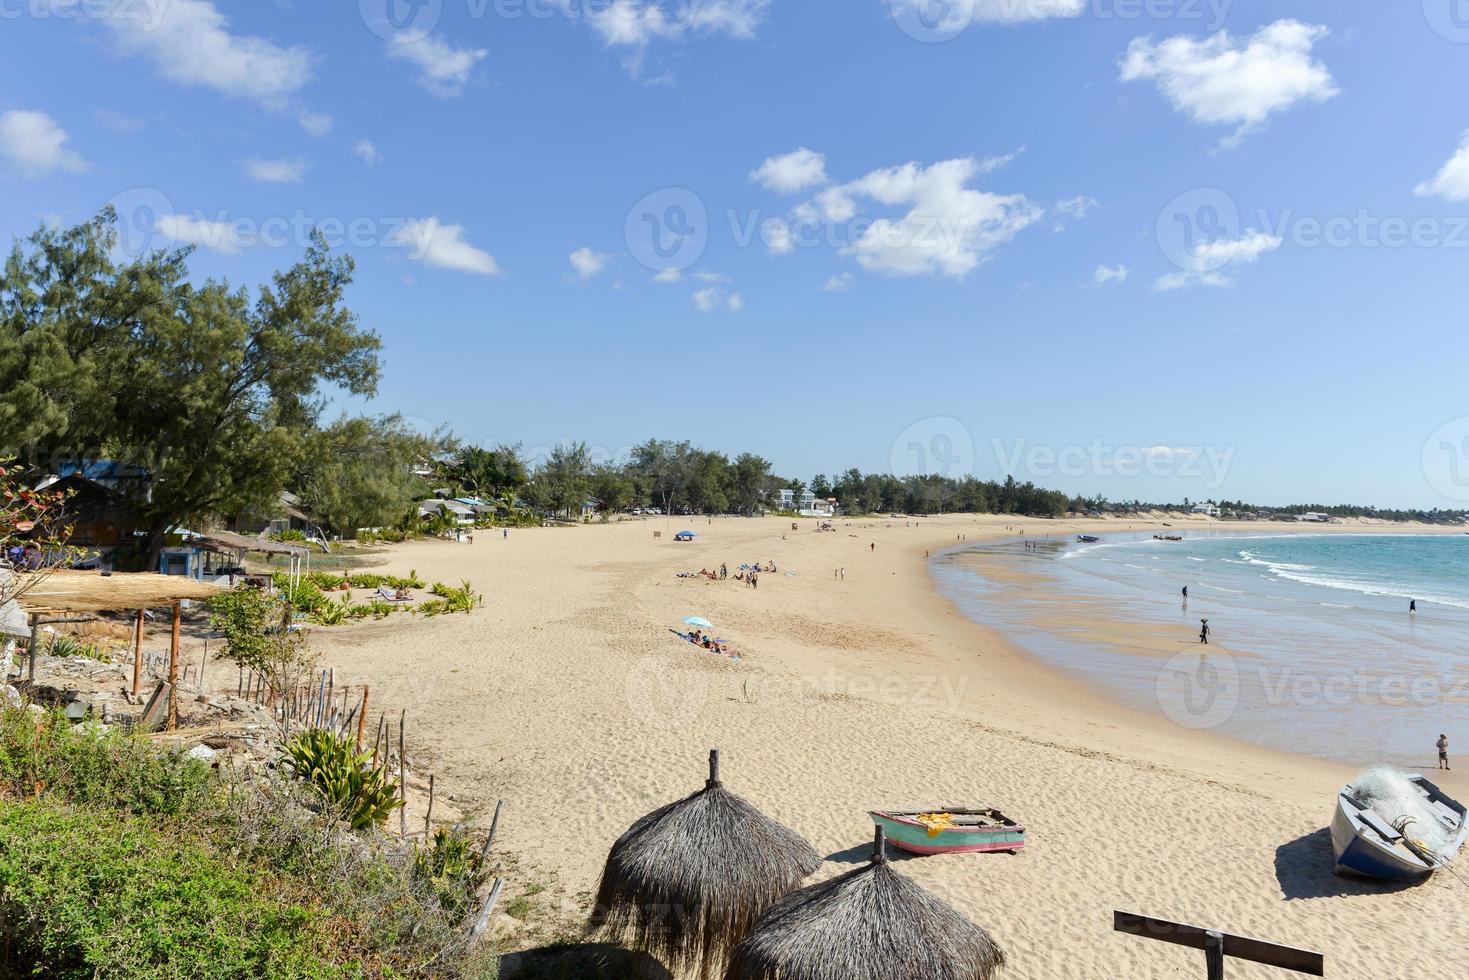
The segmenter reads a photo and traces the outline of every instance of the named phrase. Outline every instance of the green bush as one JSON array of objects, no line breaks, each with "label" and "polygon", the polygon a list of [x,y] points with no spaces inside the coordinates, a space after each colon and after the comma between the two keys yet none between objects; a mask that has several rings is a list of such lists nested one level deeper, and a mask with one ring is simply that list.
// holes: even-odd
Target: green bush
[{"label": "green bush", "polygon": [[113,808],[139,815],[179,817],[200,810],[220,793],[218,778],[208,765],[182,754],[160,751],[143,737],[89,724],[74,726],[59,712],[52,711],[38,718],[25,710],[7,709],[0,716],[0,774],[8,797],[55,796],[72,802]]},{"label": "green bush", "polygon": [[398,784],[389,777],[385,767],[372,768],[371,753],[357,754],[347,738],[325,729],[313,729],[296,734],[286,746],[283,763],[292,774],[318,789],[329,804],[355,831],[384,822],[402,803],[398,796]]},{"label": "green bush", "polygon": [[[419,604],[419,611],[431,616],[443,612],[470,612],[483,602],[482,596],[474,592],[469,582],[465,580],[458,586],[450,586],[443,583],[436,583],[431,590],[433,595],[440,597],[440,601],[436,602],[431,600]],[[432,612],[428,607],[433,604]]]},{"label": "green bush", "polygon": [[273,533],[269,536],[274,540],[281,542],[306,543],[309,539],[303,531],[295,529],[288,529]]},{"label": "green bush", "polygon": [[321,910],[271,897],[266,876],[222,859],[203,845],[172,838],[138,820],[42,802],[0,804],[0,908],[8,928],[1,971],[5,976],[34,975],[67,980],[155,978],[335,978],[362,974],[334,964],[327,958],[331,940]]}]

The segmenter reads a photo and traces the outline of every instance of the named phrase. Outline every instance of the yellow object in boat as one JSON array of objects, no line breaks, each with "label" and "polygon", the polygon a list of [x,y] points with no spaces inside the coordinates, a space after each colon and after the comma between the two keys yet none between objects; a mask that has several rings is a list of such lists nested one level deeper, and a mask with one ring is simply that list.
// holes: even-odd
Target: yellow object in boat
[{"label": "yellow object in boat", "polygon": [[916,816],[915,820],[926,828],[929,837],[936,837],[945,830],[954,825],[954,816],[949,813],[923,813]]}]

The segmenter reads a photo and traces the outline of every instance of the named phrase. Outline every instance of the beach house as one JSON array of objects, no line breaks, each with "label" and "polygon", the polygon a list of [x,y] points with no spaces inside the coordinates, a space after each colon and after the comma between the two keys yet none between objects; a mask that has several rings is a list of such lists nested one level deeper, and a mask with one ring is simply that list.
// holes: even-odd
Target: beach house
[{"label": "beach house", "polygon": [[1216,518],[1220,516],[1220,508],[1215,504],[1206,502],[1195,505],[1192,509],[1192,513],[1205,516],[1212,518]]}]

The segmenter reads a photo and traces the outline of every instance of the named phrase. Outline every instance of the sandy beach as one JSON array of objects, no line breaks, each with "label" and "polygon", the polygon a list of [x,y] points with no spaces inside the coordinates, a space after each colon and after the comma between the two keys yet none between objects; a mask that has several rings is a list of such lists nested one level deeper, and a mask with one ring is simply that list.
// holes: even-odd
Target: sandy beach
[{"label": "sandy beach", "polygon": [[[1202,955],[1110,932],[1114,907],[1325,951],[1330,977],[1444,977],[1469,966],[1469,887],[1445,874],[1413,887],[1382,887],[1334,877],[1327,827],[1336,790],[1356,773],[1351,768],[1268,751],[1116,705],[964,617],[935,591],[923,556],[966,540],[1148,527],[1143,521],[1068,522],[960,516],[917,520],[838,520],[832,534],[779,519],[684,519],[476,534],[474,545],[424,541],[392,547],[383,570],[473,585],[487,600],[474,615],[378,622],[314,631],[313,642],[342,683],[371,684],[374,710],[407,711],[410,750],[460,813],[483,822],[502,798],[501,850],[516,856],[515,885],[541,884],[530,926],[508,937],[511,948],[540,946],[585,914],[609,845],[636,817],[702,786],[707,750],[721,748],[726,785],[809,839],[826,860],[825,877],[866,859],[871,808],[994,806],[1027,825],[1030,845],[1017,855],[965,855],[903,860],[900,868],[990,930],[1011,958],[1004,975],[1040,979],[1203,975]],[[669,632],[687,615],[704,615],[743,657],[735,661],[698,651]],[[776,562],[754,590],[732,579],[744,561]],[[723,562],[731,568],[729,582],[677,578]],[[1282,974],[1231,962],[1228,975],[1246,978]],[[701,534],[695,544],[674,544],[671,532],[687,525]],[[1441,784],[1461,796],[1469,787],[1457,772]]]}]

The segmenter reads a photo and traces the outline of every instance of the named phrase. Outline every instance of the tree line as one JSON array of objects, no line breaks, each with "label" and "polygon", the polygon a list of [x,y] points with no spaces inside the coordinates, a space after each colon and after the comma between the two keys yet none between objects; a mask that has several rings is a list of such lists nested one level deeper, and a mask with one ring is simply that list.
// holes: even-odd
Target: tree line
[{"label": "tree line", "polygon": [[[605,512],[655,506],[667,513],[750,514],[773,507],[783,488],[833,500],[846,513],[1004,513],[1045,516],[1118,507],[1007,479],[846,472],[803,479],[776,474],[768,460],[749,451],[732,456],[677,440],[649,439],[615,462],[597,462],[584,443],[565,443],[533,463],[515,445],[469,446],[446,431],[422,433],[397,415],[324,417],[329,392],[373,396],[381,372],[379,340],[343,302],[355,266],[316,235],[301,260],[253,290],[210,279],[198,284],[189,277],[187,247],[128,258],[119,253],[116,215],[110,210],[70,228],[44,228],[14,245],[0,272],[0,451],[38,473],[59,472],[67,462],[117,459],[143,476],[121,485],[140,530],[139,562],[151,568],[171,528],[253,513],[271,513],[282,490],[292,490],[326,532],[350,537],[358,528],[406,525],[416,517],[416,503],[439,489],[494,500],[501,509],[576,516],[588,502]],[[1323,512],[1442,519],[1449,513],[1315,507]]]}]

